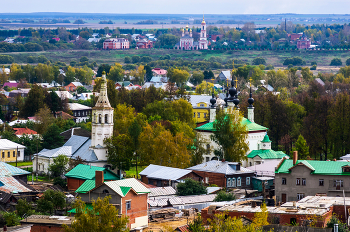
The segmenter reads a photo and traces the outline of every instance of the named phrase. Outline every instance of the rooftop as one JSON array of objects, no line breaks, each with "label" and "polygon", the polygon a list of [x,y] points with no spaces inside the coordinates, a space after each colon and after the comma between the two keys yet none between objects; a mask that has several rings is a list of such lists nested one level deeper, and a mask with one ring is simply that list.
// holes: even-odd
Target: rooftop
[{"label": "rooftop", "polygon": [[83,105],[78,103],[68,103],[69,109],[72,110],[91,110],[92,108],[88,106]]},{"label": "rooftop", "polygon": [[[188,170],[199,171],[207,172],[220,173],[227,175],[232,175],[240,173],[251,173],[255,172],[246,168],[242,167],[241,167],[239,163],[235,162],[221,161],[216,160],[212,160],[192,167],[187,168]],[[236,170],[239,165],[241,170]]]},{"label": "rooftop", "polygon": [[176,180],[177,180],[188,174],[192,172],[191,170],[182,169],[170,167],[163,166],[150,164],[148,167],[147,167],[141,172],[138,174],[147,176],[147,178],[156,179]]},{"label": "rooftop", "polygon": [[95,172],[98,171],[103,171],[104,173],[104,180],[118,180],[119,178],[119,176],[111,171],[105,168],[101,167],[79,164],[65,175],[66,177],[80,179],[90,180],[94,180],[95,178]]},{"label": "rooftop", "polygon": [[[265,131],[269,128],[267,128],[258,124],[254,122],[252,122],[246,118],[243,118],[242,122],[240,122],[244,125],[246,125],[249,132],[254,131]],[[199,127],[195,128],[196,130],[203,131],[214,131],[214,125],[213,127],[214,122],[209,122]]]},{"label": "rooftop", "polygon": [[37,132],[28,128],[13,128],[14,131],[15,129],[15,135],[31,134],[37,134]]},{"label": "rooftop", "polygon": [[59,225],[65,224],[70,225],[74,219],[74,217],[60,216],[55,216],[37,215],[32,215],[20,221],[23,224],[43,224],[50,225],[54,224]]},{"label": "rooftop", "polygon": [[25,148],[26,147],[22,145],[11,141],[7,139],[0,139],[0,149],[1,149],[5,150],[10,149]]},{"label": "rooftop", "polygon": [[247,156],[247,158],[253,158],[257,156],[258,156],[262,159],[281,159],[286,156],[288,157],[290,157],[283,152],[281,151],[276,151],[269,149],[261,149],[259,150],[252,150]]}]

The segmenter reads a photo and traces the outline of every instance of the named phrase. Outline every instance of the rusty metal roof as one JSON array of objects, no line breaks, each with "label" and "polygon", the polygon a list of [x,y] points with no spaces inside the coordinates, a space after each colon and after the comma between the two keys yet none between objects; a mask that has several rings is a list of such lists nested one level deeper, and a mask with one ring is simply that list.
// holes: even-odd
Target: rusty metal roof
[{"label": "rusty metal roof", "polygon": [[212,194],[208,195],[200,195],[182,196],[178,196],[160,197],[148,198],[148,204],[152,207],[161,207],[169,205],[168,203],[169,203],[174,206],[174,205],[178,205],[193,204],[205,202],[212,202],[216,196],[216,194]]},{"label": "rusty metal roof", "polygon": [[149,188],[149,189],[151,193],[147,196],[151,197],[164,196],[174,195],[176,194],[176,190],[172,187],[170,186],[166,186],[168,187],[163,187]]},{"label": "rusty metal roof", "polygon": [[2,176],[0,179],[0,185],[1,183],[0,191],[2,191],[8,193],[12,193],[27,192],[31,192],[31,190],[22,185],[20,182],[13,177],[11,175],[10,177],[6,176]]}]

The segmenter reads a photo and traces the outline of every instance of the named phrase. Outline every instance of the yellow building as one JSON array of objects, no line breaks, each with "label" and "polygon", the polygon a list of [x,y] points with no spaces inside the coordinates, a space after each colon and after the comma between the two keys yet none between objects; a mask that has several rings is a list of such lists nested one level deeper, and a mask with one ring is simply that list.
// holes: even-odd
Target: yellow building
[{"label": "yellow building", "polygon": [[210,104],[206,102],[198,102],[193,108],[193,116],[197,124],[198,123],[205,122],[205,121],[209,121],[209,114]]},{"label": "yellow building", "polygon": [[24,161],[24,152],[25,146],[16,143],[6,139],[0,139],[0,161],[5,162],[16,162],[16,158],[18,163]]}]

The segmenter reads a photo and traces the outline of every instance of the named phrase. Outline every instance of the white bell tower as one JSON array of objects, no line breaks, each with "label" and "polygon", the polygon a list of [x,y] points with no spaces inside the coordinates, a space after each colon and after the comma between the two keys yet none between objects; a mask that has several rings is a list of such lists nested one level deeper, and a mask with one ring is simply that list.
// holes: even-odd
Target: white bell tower
[{"label": "white bell tower", "polygon": [[204,14],[203,16],[203,20],[201,24],[201,30],[199,44],[199,49],[208,49],[208,43],[206,29],[206,23],[204,19]]},{"label": "white bell tower", "polygon": [[108,99],[107,92],[107,85],[106,74],[103,70],[102,74],[101,87],[99,96],[97,101],[95,105],[92,109],[92,129],[91,146],[94,150],[96,155],[99,160],[106,160],[107,150],[103,142],[105,138],[110,138],[113,134],[113,114],[114,110],[111,106]]}]

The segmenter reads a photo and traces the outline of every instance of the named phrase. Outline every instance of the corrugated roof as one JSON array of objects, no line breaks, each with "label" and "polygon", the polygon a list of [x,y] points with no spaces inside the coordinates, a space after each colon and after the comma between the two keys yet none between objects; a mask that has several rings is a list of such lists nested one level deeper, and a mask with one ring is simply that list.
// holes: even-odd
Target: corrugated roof
[{"label": "corrugated roof", "polygon": [[120,177],[116,174],[105,168],[101,167],[79,164],[65,175],[67,177],[81,179],[89,180],[93,180],[95,177],[95,171],[103,171],[104,173],[104,180],[118,180],[119,178]]},{"label": "corrugated roof", "polygon": [[97,161],[98,159],[93,149],[89,148],[91,147],[91,139],[88,139],[79,149],[75,151],[75,152],[72,156],[72,158],[75,158],[79,156],[81,158],[88,162],[90,162]]},{"label": "corrugated roof", "polygon": [[238,164],[237,162],[229,162],[225,161],[225,162],[214,160],[210,160],[212,161],[209,161],[186,169],[197,171],[212,172],[216,173],[220,173],[228,175],[231,175],[243,173],[252,173],[255,171],[252,171],[246,168],[244,168],[240,166],[240,170],[238,170],[237,172],[236,167]]},{"label": "corrugated roof", "polygon": [[290,157],[283,152],[281,151],[276,151],[269,149],[261,149],[259,150],[254,150],[250,152],[247,156],[247,158],[253,158],[257,156],[258,156],[262,159],[281,159],[286,156],[288,157]]},{"label": "corrugated roof", "polygon": [[84,183],[74,192],[81,193],[86,193],[95,188],[95,180],[85,180]]},{"label": "corrugated roof", "polygon": [[[347,165],[347,163],[346,162],[336,161],[326,161],[306,160],[298,160],[295,165],[303,165],[307,166],[310,170],[311,174],[326,175],[350,175],[350,173],[348,172],[344,172],[342,171],[342,167]],[[284,160],[276,172],[277,173],[289,173],[291,168],[295,166],[294,164],[293,166],[293,160]]]},{"label": "corrugated roof", "polygon": [[[246,125],[249,132],[250,131],[259,131],[263,130],[265,131],[269,128],[267,128],[258,124],[254,122],[249,121],[247,118],[243,118],[241,123],[243,124],[241,125]],[[196,130],[203,131],[214,131],[213,122],[210,122],[196,128]]]},{"label": "corrugated roof", "polygon": [[17,149],[17,147],[20,148],[26,148],[26,147],[22,145],[11,141],[7,139],[0,139],[0,151],[1,149],[5,150],[12,149]]},{"label": "corrugated roof", "polygon": [[[0,177],[5,176],[10,176],[23,175],[27,175],[31,173],[29,172],[24,170],[13,166],[8,164],[4,162],[0,162]],[[1,177],[0,180],[1,182]]]},{"label": "corrugated roof", "polygon": [[27,192],[31,192],[31,190],[22,185],[20,182],[13,177],[11,176],[2,176],[0,179],[0,183],[4,184],[0,187],[0,191],[2,191],[8,193],[14,193]]},{"label": "corrugated roof", "polygon": [[153,165],[151,164],[141,172],[140,171],[140,175],[145,175],[148,177],[146,178],[158,179],[173,180],[177,180],[186,175],[192,172],[191,170],[182,169],[170,167],[155,165]]},{"label": "corrugated roof", "polygon": [[174,195],[176,194],[176,190],[172,187],[170,186],[166,186],[168,187],[162,187],[150,188],[149,191],[150,189],[150,194],[147,196],[150,197],[165,196]]},{"label": "corrugated roof", "polygon": [[148,204],[152,207],[159,207],[166,206],[170,202],[171,205],[177,205],[194,204],[204,202],[211,202],[215,199],[216,195],[217,194],[211,194],[207,195],[201,195],[181,196],[176,196],[164,197],[152,198],[148,198]]},{"label": "corrugated roof", "polygon": [[149,193],[150,193],[150,190],[144,186],[141,182],[134,178],[130,178],[126,179],[114,181],[110,181],[105,183],[107,185],[112,188],[111,186],[117,186],[130,187],[134,189],[138,194]]},{"label": "corrugated roof", "polygon": [[68,105],[69,109],[73,111],[76,110],[90,110],[93,108],[88,106],[87,106],[77,103],[68,103]]}]

